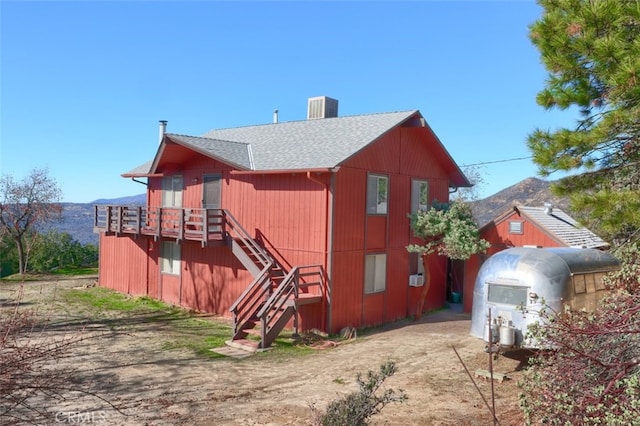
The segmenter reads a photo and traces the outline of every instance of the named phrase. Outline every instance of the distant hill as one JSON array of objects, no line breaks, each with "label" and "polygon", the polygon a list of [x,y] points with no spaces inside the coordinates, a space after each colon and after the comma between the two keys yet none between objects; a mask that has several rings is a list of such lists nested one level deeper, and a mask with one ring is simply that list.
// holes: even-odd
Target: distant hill
[{"label": "distant hill", "polygon": [[146,205],[146,193],[141,194],[130,196],[111,199],[98,199],[88,203],[92,205],[99,204],[129,205]]},{"label": "distant hill", "polygon": [[533,207],[542,207],[546,203],[552,203],[553,205],[570,214],[568,203],[568,199],[555,196],[551,193],[550,188],[551,182],[533,177],[531,177],[504,189],[491,196],[484,199],[475,201],[471,203],[474,216],[479,226],[483,226],[516,204],[520,204]]},{"label": "distant hill", "polygon": [[94,205],[99,204],[128,205],[142,205],[146,204],[146,194],[141,194],[137,195],[110,199],[99,199],[89,203],[62,203],[63,208],[62,221],[51,224],[51,228],[61,232],[69,233],[75,240],[83,244],[98,244],[98,234],[93,233]]}]

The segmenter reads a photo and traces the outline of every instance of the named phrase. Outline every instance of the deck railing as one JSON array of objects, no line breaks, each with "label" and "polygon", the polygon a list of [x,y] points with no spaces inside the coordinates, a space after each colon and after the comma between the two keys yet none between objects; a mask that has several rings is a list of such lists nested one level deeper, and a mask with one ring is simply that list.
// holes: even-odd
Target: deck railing
[{"label": "deck railing", "polygon": [[98,233],[102,232],[107,233],[143,235],[170,238],[178,240],[189,240],[200,241],[204,244],[214,241],[221,241],[224,234],[224,212],[220,209],[206,209],[158,207],[128,206],[94,205],[94,232]]}]

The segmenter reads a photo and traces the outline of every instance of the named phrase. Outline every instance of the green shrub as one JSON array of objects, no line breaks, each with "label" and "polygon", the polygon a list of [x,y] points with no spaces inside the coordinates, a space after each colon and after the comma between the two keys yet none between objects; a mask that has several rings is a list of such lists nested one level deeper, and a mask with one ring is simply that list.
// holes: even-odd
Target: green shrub
[{"label": "green shrub", "polygon": [[365,380],[359,372],[356,378],[359,390],[331,402],[324,413],[320,413],[313,407],[316,424],[324,426],[360,426],[367,425],[370,418],[378,413],[389,403],[406,401],[407,397],[402,389],[397,392],[391,389],[387,389],[380,395],[376,394],[385,380],[397,372],[397,368],[394,362],[389,361],[381,365],[378,373],[369,371]]}]

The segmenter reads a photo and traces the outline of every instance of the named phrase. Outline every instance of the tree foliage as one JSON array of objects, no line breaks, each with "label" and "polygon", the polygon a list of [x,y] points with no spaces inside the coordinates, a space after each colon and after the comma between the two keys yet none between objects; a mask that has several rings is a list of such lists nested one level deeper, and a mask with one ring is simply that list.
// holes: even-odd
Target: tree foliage
[{"label": "tree foliage", "polygon": [[463,187],[457,188],[455,192],[450,195],[452,200],[467,202],[474,201],[480,199],[480,191],[486,183],[483,173],[482,166],[478,165],[470,165],[466,166],[462,166],[464,174],[472,185],[469,187]]},{"label": "tree foliage", "polygon": [[640,62],[640,1],[622,1],[538,0],[543,9],[542,17],[530,27],[530,38],[541,54],[542,60],[549,73],[545,88],[537,95],[537,102],[545,108],[578,109],[579,117],[575,127],[552,130],[537,129],[529,136],[528,145],[541,174],[547,176],[555,171],[576,172],[573,176],[562,179],[552,187],[557,194],[569,197],[572,209],[587,226],[608,239],[628,239],[640,226]]},{"label": "tree foliage", "polygon": [[419,210],[411,215],[411,227],[415,236],[424,240],[424,244],[412,244],[407,247],[407,251],[421,254],[425,276],[424,283],[416,309],[414,320],[420,320],[430,287],[431,279],[427,258],[430,254],[434,253],[453,259],[464,260],[476,253],[485,252],[490,245],[486,240],[480,238],[478,227],[473,218],[472,211],[469,204],[461,200],[454,201],[450,203],[440,203],[434,200],[431,207],[426,210]]},{"label": "tree foliage", "polygon": [[96,264],[98,260],[98,248],[92,244],[86,244],[84,245],[77,241],[68,233],[62,233],[51,229],[49,232],[37,235],[30,257],[28,270],[31,272],[41,273],[54,271],[59,268],[79,267],[86,266],[92,266]]},{"label": "tree foliage", "polygon": [[623,263],[619,271],[606,277],[613,294],[604,299],[595,312],[577,311],[568,310],[562,313],[548,311],[541,313],[547,321],[546,325],[530,327],[528,337],[543,341],[554,350],[541,352],[524,375],[520,383],[522,390],[520,402],[528,424],[544,423],[562,425],[568,424],[601,425],[636,424],[640,416],[640,280],[640,244],[620,250],[617,254]]},{"label": "tree foliage", "polygon": [[[28,259],[26,273],[50,273],[62,268],[89,267],[97,265],[99,254],[98,247],[93,244],[83,244],[74,239],[70,234],[53,230],[43,233],[28,232],[25,238],[29,242]],[[17,273],[19,269],[18,254],[15,242],[6,236],[0,239],[0,250],[1,254],[0,261],[0,277],[11,275]]]},{"label": "tree foliage", "polygon": [[7,236],[15,243],[18,253],[19,273],[25,274],[27,266],[28,254],[32,240],[28,237],[36,235],[38,227],[60,218],[62,207],[59,203],[61,191],[54,179],[50,177],[46,169],[33,169],[30,174],[20,181],[15,181],[12,176],[4,175],[0,178],[0,233]]},{"label": "tree foliage", "polygon": [[412,244],[407,247],[408,251],[428,255],[434,253],[453,259],[464,260],[477,253],[484,252],[490,246],[486,240],[480,238],[478,227],[473,218],[470,204],[460,201],[455,201],[451,203],[440,203],[435,200],[430,209],[417,212],[411,215],[411,227],[415,236],[424,240],[424,244]]}]

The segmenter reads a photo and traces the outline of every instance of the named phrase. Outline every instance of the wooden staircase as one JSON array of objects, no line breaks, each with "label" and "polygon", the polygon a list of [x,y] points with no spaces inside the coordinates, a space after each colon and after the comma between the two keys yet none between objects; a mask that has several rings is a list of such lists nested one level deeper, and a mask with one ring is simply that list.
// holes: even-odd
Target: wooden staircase
[{"label": "wooden staircase", "polygon": [[268,348],[292,318],[296,334],[298,330],[298,307],[305,304],[322,302],[323,296],[319,294],[308,293],[309,288],[317,286],[324,292],[324,272],[321,265],[315,265],[296,267],[287,272],[249,235],[229,212],[225,211],[225,226],[227,244],[238,259],[255,278],[230,308],[233,315],[233,336],[228,345],[251,351],[263,350]]}]

